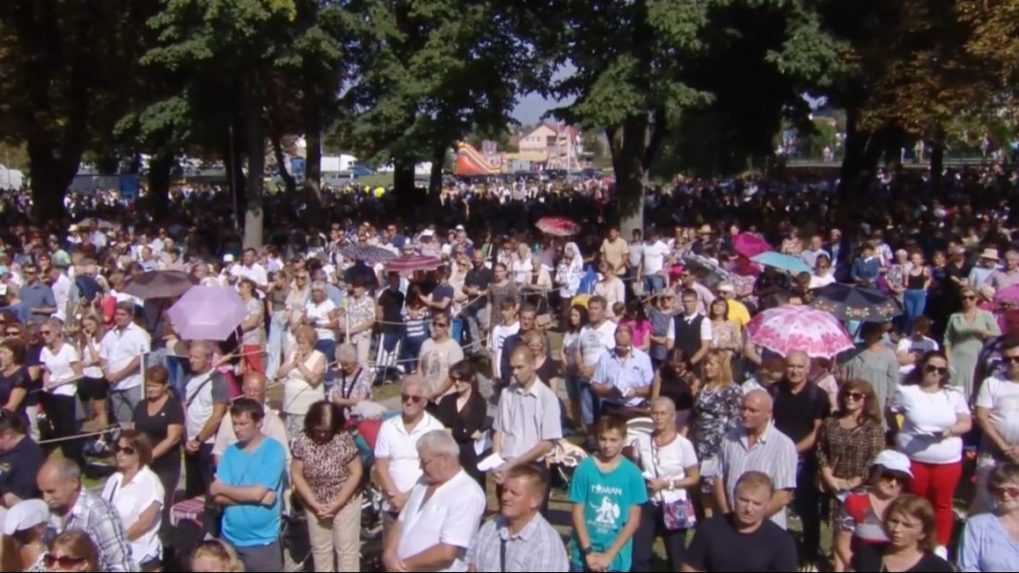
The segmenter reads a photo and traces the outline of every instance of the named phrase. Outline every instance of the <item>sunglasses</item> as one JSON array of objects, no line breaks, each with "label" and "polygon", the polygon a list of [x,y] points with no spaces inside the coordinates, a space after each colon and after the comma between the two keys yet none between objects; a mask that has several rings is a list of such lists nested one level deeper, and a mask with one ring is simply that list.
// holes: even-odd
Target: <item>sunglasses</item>
[{"label": "sunglasses", "polygon": [[1013,487],[990,487],[990,492],[997,497],[1004,497],[1006,494],[1010,497],[1015,498],[1019,498],[1019,488]]},{"label": "sunglasses", "polygon": [[972,295],[968,295],[961,297],[963,301],[964,300],[976,300],[977,298],[976,296]]},{"label": "sunglasses", "polygon": [[129,447],[121,447],[119,446],[114,448],[114,453],[122,453],[131,456],[136,454],[136,449]]},{"label": "sunglasses", "polygon": [[47,569],[52,569],[56,567],[63,569],[67,569],[77,566],[86,561],[86,559],[66,556],[58,556],[47,553],[44,557],[44,563]]},{"label": "sunglasses", "polygon": [[887,481],[895,482],[903,486],[908,481],[907,477],[899,474],[893,473],[882,473],[881,478],[882,480]]},{"label": "sunglasses", "polygon": [[422,396],[414,396],[403,394],[401,394],[401,400],[405,403],[409,401],[416,404],[424,401],[426,399]]},{"label": "sunglasses", "polygon": [[864,400],[867,396],[863,393],[857,392],[849,392],[845,394],[846,399],[859,401],[860,400]]},{"label": "sunglasses", "polygon": [[1019,364],[1019,356],[1003,356],[1003,361],[1007,362],[1011,364]]},{"label": "sunglasses", "polygon": [[945,375],[949,372],[947,367],[927,366],[925,368],[925,372],[930,373],[936,373],[940,375]]}]

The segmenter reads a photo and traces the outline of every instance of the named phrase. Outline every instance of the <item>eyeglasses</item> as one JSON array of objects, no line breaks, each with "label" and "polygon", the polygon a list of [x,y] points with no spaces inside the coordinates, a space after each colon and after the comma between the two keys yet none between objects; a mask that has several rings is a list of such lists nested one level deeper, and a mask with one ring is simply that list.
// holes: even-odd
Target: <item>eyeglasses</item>
[{"label": "eyeglasses", "polygon": [[44,563],[47,569],[59,568],[62,569],[68,569],[77,566],[86,561],[86,558],[53,555],[48,553],[44,555]]},{"label": "eyeglasses", "polygon": [[845,394],[846,399],[859,401],[860,400],[864,400],[867,396],[863,393],[857,392],[849,392]]},{"label": "eyeglasses", "polygon": [[931,365],[925,366],[925,372],[930,373],[936,373],[943,376],[948,373],[948,367],[939,367]]},{"label": "eyeglasses", "polygon": [[401,400],[405,403],[409,401],[415,404],[420,403],[426,399],[422,396],[414,396],[403,394],[401,394]]},{"label": "eyeglasses", "polygon": [[126,455],[132,456],[136,454],[136,449],[129,447],[122,447],[118,446],[114,448],[114,453],[122,453]]}]

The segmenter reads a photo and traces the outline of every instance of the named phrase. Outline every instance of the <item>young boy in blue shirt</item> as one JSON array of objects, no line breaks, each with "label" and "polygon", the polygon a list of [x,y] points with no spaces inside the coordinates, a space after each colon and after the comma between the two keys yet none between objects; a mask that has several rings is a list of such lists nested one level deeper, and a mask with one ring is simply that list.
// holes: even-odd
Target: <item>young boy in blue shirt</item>
[{"label": "young boy in blue shirt", "polygon": [[585,459],[575,471],[570,487],[569,499],[573,503],[572,518],[574,532],[570,545],[571,568],[576,571],[603,571],[626,572],[630,570],[632,559],[632,538],[639,526],[641,505],[647,501],[646,485],[640,470],[622,455],[625,446],[626,426],[623,420],[614,416],[603,416],[595,426],[598,448],[596,455]]}]

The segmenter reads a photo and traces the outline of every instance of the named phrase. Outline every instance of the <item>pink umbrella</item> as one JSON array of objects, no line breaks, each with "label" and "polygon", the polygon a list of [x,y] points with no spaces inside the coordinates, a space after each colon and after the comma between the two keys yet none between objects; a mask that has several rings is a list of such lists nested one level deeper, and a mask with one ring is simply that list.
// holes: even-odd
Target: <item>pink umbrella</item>
[{"label": "pink umbrella", "polygon": [[786,305],[764,311],[752,319],[747,328],[752,342],[786,357],[792,351],[803,351],[813,358],[831,358],[844,351],[854,348],[853,341],[841,323],[830,313],[803,306]]},{"label": "pink umbrella", "polygon": [[579,233],[580,227],[577,223],[570,219],[565,217],[557,217],[547,216],[538,220],[535,225],[543,233],[558,237],[567,237],[575,235]]},{"label": "pink umbrella", "polygon": [[181,338],[187,340],[226,340],[241,323],[247,314],[245,303],[234,289],[226,287],[195,286],[185,293],[168,311],[168,315],[174,328]]},{"label": "pink umbrella", "polygon": [[733,239],[733,250],[749,259],[766,252],[773,250],[770,244],[757,234],[743,232],[737,235]]},{"label": "pink umbrella", "polygon": [[437,257],[421,255],[406,255],[392,259],[386,263],[385,267],[386,271],[392,272],[409,273],[420,270],[436,270],[442,263],[441,259]]}]

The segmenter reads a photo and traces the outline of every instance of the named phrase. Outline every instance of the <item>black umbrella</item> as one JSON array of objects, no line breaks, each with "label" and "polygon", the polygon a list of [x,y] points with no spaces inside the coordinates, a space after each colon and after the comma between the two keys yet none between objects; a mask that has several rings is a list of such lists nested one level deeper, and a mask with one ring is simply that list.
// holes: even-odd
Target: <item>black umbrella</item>
[{"label": "black umbrella", "polygon": [[132,279],[123,292],[142,299],[159,298],[172,298],[182,295],[194,285],[189,274],[177,271],[150,271],[141,274],[138,278]]},{"label": "black umbrella", "polygon": [[814,291],[815,298],[811,304],[814,308],[826,311],[843,320],[850,321],[875,322],[886,322],[903,313],[902,304],[896,299],[877,289],[861,287],[839,283],[834,283]]},{"label": "black umbrella", "polygon": [[385,263],[397,257],[398,255],[387,249],[378,246],[368,245],[351,244],[344,247],[340,250],[341,255],[350,259],[360,260],[370,265],[374,265],[380,263]]}]

